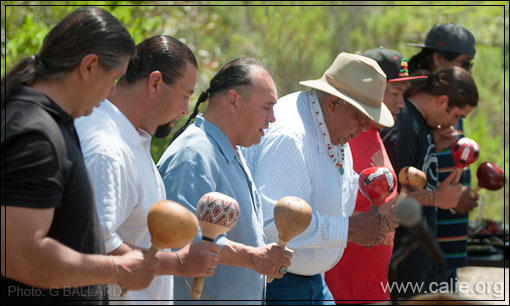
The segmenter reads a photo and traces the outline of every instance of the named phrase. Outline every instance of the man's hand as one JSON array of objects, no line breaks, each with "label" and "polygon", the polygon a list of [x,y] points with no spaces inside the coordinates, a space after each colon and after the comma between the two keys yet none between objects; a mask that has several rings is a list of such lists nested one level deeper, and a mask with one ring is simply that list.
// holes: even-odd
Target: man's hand
[{"label": "man's hand", "polygon": [[113,256],[113,257],[118,269],[118,274],[117,281],[120,286],[127,290],[140,290],[149,286],[157,271],[159,265],[159,261],[155,256],[139,250],[133,250],[121,256]]},{"label": "man's hand", "polygon": [[446,209],[455,208],[459,202],[461,192],[462,184],[450,184],[455,178],[457,172],[453,170],[444,181],[440,183],[435,195],[435,206],[442,209]]},{"label": "man's hand", "polygon": [[198,241],[186,246],[178,251],[177,252],[182,260],[184,266],[188,277],[214,276],[220,257],[220,246],[208,241]]},{"label": "man's hand", "polygon": [[388,226],[394,229],[396,229],[399,225],[399,221],[397,217],[395,216],[394,211],[395,204],[397,200],[397,196],[394,197],[394,198],[378,207],[378,212],[385,217],[386,217],[385,222],[387,219]]},{"label": "man's hand", "polygon": [[456,212],[460,214],[464,214],[469,212],[475,208],[478,204],[477,202],[478,202],[479,197],[477,193],[476,193],[470,188],[466,186],[462,186],[460,198],[458,202],[458,205],[454,208]]},{"label": "man's hand", "polygon": [[453,126],[439,126],[431,129],[431,133],[433,138],[434,143],[436,147],[436,152],[440,152],[449,147],[453,142],[455,138]]},{"label": "man's hand", "polygon": [[380,245],[383,242],[386,235],[391,232],[398,226],[398,222],[394,219],[389,218],[381,214],[373,212],[365,212],[349,217],[349,224],[348,241],[352,242],[361,246],[371,247]]},{"label": "man's hand", "polygon": [[290,266],[293,253],[294,252],[286,247],[283,251],[276,243],[272,243],[260,247],[254,248],[254,252],[252,254],[253,270],[261,274],[266,275],[273,278],[282,278],[284,274],[280,273],[281,267],[285,267],[286,268]]}]

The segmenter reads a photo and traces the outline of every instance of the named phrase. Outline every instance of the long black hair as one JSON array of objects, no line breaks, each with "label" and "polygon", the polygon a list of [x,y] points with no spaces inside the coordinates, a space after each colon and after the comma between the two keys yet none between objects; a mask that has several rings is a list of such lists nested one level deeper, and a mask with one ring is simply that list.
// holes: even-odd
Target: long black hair
[{"label": "long black hair", "polygon": [[197,61],[193,53],[185,44],[170,36],[162,35],[158,35],[145,40],[137,45],[135,50],[135,54],[130,61],[126,73],[119,81],[119,85],[126,84],[132,84],[141,79],[147,78],[152,72],[157,70],[161,72],[165,83],[172,85],[182,76],[186,68],[187,61],[192,64],[198,69]]},{"label": "long black hair", "polygon": [[126,28],[112,15],[104,9],[95,7],[84,7],[76,10],[59,22],[45,37],[41,48],[38,54],[23,59],[2,78],[1,92],[2,90],[1,105],[5,104],[14,89],[20,85],[29,85],[38,80],[55,79],[79,66],[82,58],[88,54],[97,54],[101,65],[106,72],[111,69],[121,67],[124,60],[123,55],[133,56],[135,48],[134,42]]},{"label": "long black hair", "polygon": [[428,48],[422,48],[421,52],[415,55],[409,60],[408,65],[409,73],[411,74],[419,70],[426,70],[431,71],[435,69],[433,60],[433,56],[434,52],[438,53],[444,58],[449,61],[453,61],[456,58],[463,54],[459,53],[441,50],[436,50]]},{"label": "long black hair", "polygon": [[198,114],[199,105],[217,94],[227,93],[230,89],[234,89],[242,95],[243,99],[247,99],[249,96],[252,83],[252,77],[251,72],[254,66],[261,67],[271,75],[270,71],[263,63],[251,58],[238,58],[224,65],[212,79],[211,79],[209,87],[206,91],[202,92],[197,101],[194,110],[182,128],[179,129],[174,135],[172,142],[181,134]]},{"label": "long black hair", "polygon": [[[184,74],[188,62],[198,69],[196,58],[193,53],[185,44],[170,36],[162,35],[158,35],[145,40],[136,46],[135,56],[131,58],[125,75],[119,81],[119,86],[129,85],[134,83],[139,80],[148,78],[153,71],[160,71],[164,82],[172,87]],[[154,134],[155,138],[164,138],[171,132],[171,128],[168,123],[163,125],[158,126]]]}]

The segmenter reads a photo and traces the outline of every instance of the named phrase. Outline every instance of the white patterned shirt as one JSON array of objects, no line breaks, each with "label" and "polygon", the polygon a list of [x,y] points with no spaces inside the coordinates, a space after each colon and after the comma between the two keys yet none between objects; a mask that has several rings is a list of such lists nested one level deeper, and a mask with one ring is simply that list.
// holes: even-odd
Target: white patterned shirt
[{"label": "white patterned shirt", "polygon": [[[89,172],[94,189],[96,206],[105,242],[105,248],[107,253],[115,250],[123,243],[139,248],[149,248],[151,244],[147,223],[148,211],[155,202],[166,199],[166,194],[164,184],[151,156],[150,151],[151,136],[143,130],[137,130],[119,109],[109,101],[105,99],[99,107],[94,109],[90,116],[82,117],[75,122],[87,168]],[[161,275],[155,277],[150,286],[143,290],[137,291],[128,291],[124,297],[120,297],[120,290],[111,290],[109,299],[122,300],[122,304],[137,304],[144,303],[149,304],[160,303],[169,304],[173,298],[173,276],[167,275]],[[150,302],[128,300],[151,300],[161,300]]]},{"label": "white patterned shirt", "polygon": [[[309,203],[313,211],[312,222],[304,232],[290,240],[287,246],[295,251],[288,271],[301,275],[316,275],[331,269],[339,260],[347,244],[348,226],[348,218],[354,210],[358,187],[358,176],[352,168],[353,162],[349,145],[344,146],[344,157],[343,166],[345,173],[341,175],[339,169],[331,163],[326,143],[309,97],[310,92],[296,92],[280,99],[274,109],[276,120],[265,132],[260,144],[243,150],[244,154],[262,198],[265,234],[268,243],[278,241],[278,233],[273,220],[273,209],[277,201],[284,196],[296,196],[303,199]],[[340,147],[333,146],[334,155],[341,157]],[[319,106],[319,115],[324,122]],[[329,135],[326,128],[328,140]]]}]

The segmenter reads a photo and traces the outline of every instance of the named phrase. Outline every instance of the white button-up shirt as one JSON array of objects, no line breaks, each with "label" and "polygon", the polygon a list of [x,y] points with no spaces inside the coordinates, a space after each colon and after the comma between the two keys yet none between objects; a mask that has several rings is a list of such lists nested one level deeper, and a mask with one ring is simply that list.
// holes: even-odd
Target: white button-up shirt
[{"label": "white button-up shirt", "polygon": [[[280,99],[274,109],[276,122],[270,125],[260,143],[243,151],[262,199],[264,222],[264,229],[268,242],[278,242],[278,233],[274,223],[273,214],[274,206],[279,199],[285,196],[296,196],[303,199],[309,203],[313,211],[312,222],[303,233],[290,240],[287,246],[295,251],[288,270],[293,273],[303,275],[315,275],[329,270],[338,262],[347,244],[348,226],[348,218],[354,210],[358,187],[358,176],[352,169],[352,156],[348,144],[344,148],[345,159],[342,163],[345,173],[341,175],[339,169],[331,163],[326,141],[323,135],[309,96],[309,92],[296,92]],[[338,146],[333,146],[334,153],[341,159],[342,155]],[[321,111],[319,106],[319,115],[324,123]]]},{"label": "white button-up shirt", "polygon": [[[149,248],[151,244],[147,223],[148,211],[155,202],[166,198],[165,188],[161,177],[155,165],[150,153],[151,136],[143,130],[137,130],[119,109],[106,99],[90,116],[79,118],[75,122],[87,168],[91,177],[94,189],[96,206],[104,236],[106,253],[116,250],[123,242],[136,248]],[[153,299],[160,300],[171,300],[173,296],[173,276],[156,276],[149,287],[140,291],[128,291],[124,297],[116,296],[121,291],[113,289],[110,295],[110,299],[133,300]],[[158,302],[147,302],[151,304]],[[167,301],[162,303],[171,303]]]}]

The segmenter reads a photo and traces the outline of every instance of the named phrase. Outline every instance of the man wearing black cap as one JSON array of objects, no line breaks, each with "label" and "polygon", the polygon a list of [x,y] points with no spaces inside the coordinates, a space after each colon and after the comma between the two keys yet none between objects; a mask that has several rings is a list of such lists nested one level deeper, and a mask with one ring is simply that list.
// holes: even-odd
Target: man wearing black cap
[{"label": "man wearing black cap", "polygon": [[431,71],[437,68],[444,67],[458,66],[470,71],[473,65],[472,61],[476,53],[474,36],[469,31],[455,23],[451,23],[443,24],[432,27],[427,34],[424,44],[409,44],[409,45],[422,48],[422,51],[411,58],[409,62],[409,69],[412,74],[419,69]]},{"label": "man wearing black cap", "polygon": [[[392,255],[394,232],[390,232],[385,238],[383,244],[369,249],[350,242],[348,244],[341,259],[334,268],[326,272],[325,279],[330,290],[336,300],[350,300],[354,302],[370,300],[389,300],[389,292],[385,292],[381,284],[385,285],[388,280],[388,266]],[[367,51],[363,55],[376,61],[386,75],[386,86],[383,98],[383,102],[390,111],[394,119],[405,106],[404,95],[408,85],[407,81],[415,80],[419,81],[427,78],[427,76],[409,77],[407,60],[399,52],[381,47]],[[353,169],[358,173],[367,167],[381,166],[393,170],[392,164],[389,159],[380,136],[378,127],[371,125],[368,131],[363,132],[357,137],[349,141],[353,158]],[[355,211],[360,212],[370,211],[370,202],[365,196],[358,194],[356,201]],[[396,189],[394,194],[386,198],[386,203],[379,207],[379,212],[384,213],[390,209],[387,204],[396,194]]]},{"label": "man wearing black cap", "polygon": [[[410,44],[410,45],[424,48],[411,59],[409,65],[410,72],[414,74],[419,69],[432,71],[438,68],[455,66],[459,66],[470,72],[473,65],[471,62],[475,55],[475,39],[471,32],[455,23],[437,25],[431,28],[427,34],[424,44]],[[468,213],[477,206],[478,196],[470,189],[471,177],[470,169],[466,166],[459,182],[464,185],[460,201],[454,211],[440,209],[437,213],[438,227],[437,226],[438,239],[448,264],[448,270],[446,282],[452,285],[457,283],[456,268],[467,266],[467,237]],[[442,181],[448,176],[455,164],[451,156],[451,152],[449,148],[437,153],[439,170],[439,180]],[[463,126],[463,120],[462,119],[452,128],[435,129],[438,135],[441,130],[452,129],[452,139],[464,137]],[[449,290],[455,292],[455,287]]]}]

